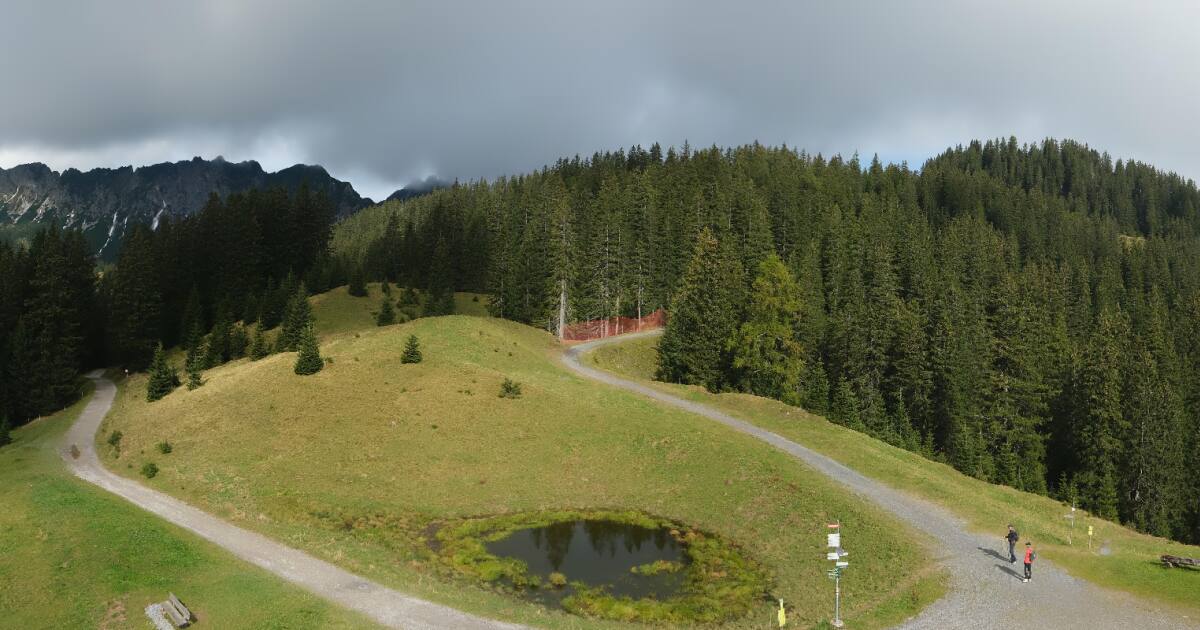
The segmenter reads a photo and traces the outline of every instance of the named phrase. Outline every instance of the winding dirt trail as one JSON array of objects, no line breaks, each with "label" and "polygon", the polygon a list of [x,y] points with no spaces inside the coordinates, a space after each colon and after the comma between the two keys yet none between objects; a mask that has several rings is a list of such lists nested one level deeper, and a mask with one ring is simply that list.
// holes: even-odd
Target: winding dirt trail
[{"label": "winding dirt trail", "polygon": [[563,355],[563,362],[573,371],[588,378],[645,396],[660,402],[694,413],[771,444],[843,485],[941,543],[940,561],[951,571],[950,593],[899,628],[910,629],[972,629],[989,630],[1040,629],[1068,630],[1131,629],[1174,630],[1200,628],[1200,624],[1124,593],[1106,590],[1067,574],[1042,558],[1036,563],[1032,583],[1020,581],[1020,564],[1010,565],[999,534],[989,538],[967,532],[963,522],[942,508],[890,488],[793,441],[702,404],[693,402],[582,364],[579,357],[597,346],[658,334],[660,330],[607,338],[570,347]]},{"label": "winding dirt trail", "polygon": [[[521,626],[481,618],[438,604],[413,597],[358,576],[329,563],[250,531],[235,526],[162,493],[108,471],[99,460],[94,447],[95,436],[115,397],[116,385],[96,372],[87,375],[96,385],[90,401],[66,435],[61,453],[68,467],[75,475],[116,495],[227,550],[238,557],[262,568],[327,600],[354,610],[387,627],[415,630],[482,630],[517,629]],[[72,444],[80,450],[76,459],[70,452]]]}]

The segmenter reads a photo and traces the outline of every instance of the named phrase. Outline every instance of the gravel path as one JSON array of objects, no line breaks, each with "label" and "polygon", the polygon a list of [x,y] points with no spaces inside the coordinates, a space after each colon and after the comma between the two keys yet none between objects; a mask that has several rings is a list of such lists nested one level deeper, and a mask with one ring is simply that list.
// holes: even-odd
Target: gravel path
[{"label": "gravel path", "polygon": [[[1021,563],[1009,564],[1002,536],[1004,523],[997,524],[997,535],[988,538],[967,532],[962,521],[940,507],[892,489],[818,453],[778,435],[711,408],[581,364],[580,355],[600,345],[659,333],[652,331],[584,343],[566,350],[563,361],[570,369],[586,377],[619,387],[707,418],[771,444],[840,483],[941,543],[939,560],[952,572],[949,594],[900,627],[907,629],[1057,629],[1175,629],[1200,628],[1200,624],[1124,593],[1106,590],[1068,575],[1043,558],[1034,564],[1034,580],[1024,584],[1019,578],[1024,569]],[[853,562],[849,574],[853,580]]]},{"label": "gravel path", "polygon": [[[515,629],[521,626],[484,619],[438,604],[419,599],[385,587],[302,552],[230,524],[171,497],[108,471],[100,462],[94,448],[94,438],[115,397],[116,388],[111,381],[95,372],[87,376],[95,382],[95,392],[78,419],[68,432],[63,445],[62,456],[74,474],[216,544],[237,556],[313,593],[335,603],[357,611],[387,627],[415,630],[474,630]],[[71,444],[79,448],[79,457],[74,459],[70,453]]]}]

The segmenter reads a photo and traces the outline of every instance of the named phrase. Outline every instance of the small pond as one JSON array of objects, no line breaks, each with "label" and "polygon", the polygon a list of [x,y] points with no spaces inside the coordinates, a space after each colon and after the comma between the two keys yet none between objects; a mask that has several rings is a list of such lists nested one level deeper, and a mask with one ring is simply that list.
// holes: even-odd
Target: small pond
[{"label": "small pond", "polygon": [[666,528],[652,528],[604,520],[576,520],[516,531],[504,538],[486,543],[487,552],[501,558],[512,558],[525,562],[529,577],[536,577],[543,587],[529,590],[527,596],[548,603],[556,602],[574,591],[573,587],[553,588],[552,575],[561,575],[569,582],[580,582],[590,587],[603,587],[606,593],[617,597],[665,599],[677,593],[683,581],[686,567],[690,562],[681,545]]},{"label": "small pond", "polygon": [[547,606],[590,617],[679,625],[720,622],[744,616],[769,588],[771,579],[765,569],[726,539],[674,521],[632,511],[600,510],[558,510],[466,519],[437,527],[431,545],[445,567],[504,592]]}]

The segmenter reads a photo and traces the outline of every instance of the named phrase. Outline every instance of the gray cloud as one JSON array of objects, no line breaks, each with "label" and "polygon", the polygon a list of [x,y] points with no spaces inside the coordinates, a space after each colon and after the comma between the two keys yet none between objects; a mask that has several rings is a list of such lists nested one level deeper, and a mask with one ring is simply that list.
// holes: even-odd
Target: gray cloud
[{"label": "gray cloud", "polygon": [[530,170],[563,156],[642,143],[737,144],[752,141],[918,162],[945,147],[975,138],[1016,135],[1023,140],[1065,136],[1195,177],[1200,171],[1195,113],[1200,110],[1200,40],[1190,32],[1200,13],[1195,3],[1023,2],[603,2],[332,2],[215,0],[210,2],[10,0],[0,10],[0,166],[39,159],[56,168],[104,166],[223,154],[230,159],[257,159],[270,169],[298,162],[320,163],[374,197],[430,173],[466,179]]}]

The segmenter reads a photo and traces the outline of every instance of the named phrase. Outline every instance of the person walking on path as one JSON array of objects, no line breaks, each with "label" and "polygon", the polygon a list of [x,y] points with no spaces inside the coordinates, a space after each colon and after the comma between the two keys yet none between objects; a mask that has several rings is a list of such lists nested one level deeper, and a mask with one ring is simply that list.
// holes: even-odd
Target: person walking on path
[{"label": "person walking on path", "polygon": [[1018,533],[1015,529],[1012,524],[1008,524],[1008,531],[1005,537],[1007,541],[1010,555],[1010,563],[1015,563],[1017,559],[1014,549],[1015,549],[1015,545],[1019,539]]},{"label": "person walking on path", "polygon": [[1031,542],[1027,541],[1025,544],[1024,567],[1024,577],[1023,582],[1029,582],[1031,578],[1032,563],[1036,558],[1036,554],[1031,545]]}]

